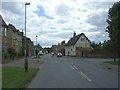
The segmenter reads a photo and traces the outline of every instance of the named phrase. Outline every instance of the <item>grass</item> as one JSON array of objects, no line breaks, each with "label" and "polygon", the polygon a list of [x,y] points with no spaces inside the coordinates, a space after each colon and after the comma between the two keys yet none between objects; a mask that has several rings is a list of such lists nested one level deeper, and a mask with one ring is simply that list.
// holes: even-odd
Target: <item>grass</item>
[{"label": "grass", "polygon": [[30,71],[26,72],[25,73],[24,68],[12,67],[4,67],[2,70],[2,88],[25,88],[25,86],[28,82],[32,81],[31,80],[35,75],[38,71],[40,69],[36,68],[31,68],[27,69]]},{"label": "grass", "polygon": [[2,68],[0,66],[0,90],[2,87]]},{"label": "grass", "polygon": [[41,57],[33,57],[30,59],[41,59]]},{"label": "grass", "polygon": [[103,63],[110,63],[111,64],[120,66],[120,61],[115,61],[117,62],[112,61],[108,61]]}]

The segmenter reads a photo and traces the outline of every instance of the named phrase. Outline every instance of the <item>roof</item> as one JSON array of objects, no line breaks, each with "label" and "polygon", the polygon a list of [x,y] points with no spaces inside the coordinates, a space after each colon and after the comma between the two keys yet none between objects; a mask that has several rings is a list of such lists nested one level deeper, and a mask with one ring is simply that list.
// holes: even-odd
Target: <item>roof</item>
[{"label": "roof", "polygon": [[17,31],[17,30],[14,25],[10,24],[9,23],[8,28],[10,28],[12,30]]},{"label": "roof", "polygon": [[0,26],[6,26],[7,28],[7,25],[3,19],[1,15],[0,16]]},{"label": "roof", "polygon": [[75,45],[79,38],[83,35],[85,36],[87,40],[91,43],[91,41],[86,37],[84,33],[83,33],[76,35],[76,36],[71,38],[67,43],[66,46],[68,46]]},{"label": "roof", "polygon": [[42,49],[42,46],[39,44],[38,44],[34,46],[38,49]]}]

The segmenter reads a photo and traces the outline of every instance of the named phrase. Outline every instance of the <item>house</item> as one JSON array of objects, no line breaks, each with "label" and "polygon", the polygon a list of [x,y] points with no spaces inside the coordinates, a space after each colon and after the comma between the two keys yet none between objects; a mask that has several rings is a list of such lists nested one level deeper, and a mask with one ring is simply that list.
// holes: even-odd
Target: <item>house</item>
[{"label": "house", "polygon": [[43,50],[42,46],[39,44],[38,43],[35,47],[36,50],[41,51]]},{"label": "house", "polygon": [[3,60],[5,55],[4,55],[7,51],[7,44],[6,35],[7,25],[3,19],[1,15],[0,16],[0,52],[2,52],[2,55],[1,54],[0,57],[2,56],[2,61]]},{"label": "house", "polygon": [[38,44],[34,46],[35,48],[35,52],[36,56],[37,56],[39,52],[43,51],[43,49],[41,45],[39,44]]},{"label": "house", "polygon": [[56,54],[58,52],[57,47],[57,45],[52,45],[52,52],[54,52]]},{"label": "house", "polygon": [[26,53],[28,56],[32,56],[35,55],[35,50],[34,45],[30,38],[23,36],[22,42],[23,40],[22,45],[23,49],[22,47],[23,57],[25,54],[25,37],[26,39]]},{"label": "house", "polygon": [[48,54],[48,50],[44,48],[43,51],[43,53]]},{"label": "house", "polygon": [[88,53],[91,49],[92,51],[91,42],[87,37],[86,37],[84,33],[83,33],[76,35],[75,31],[73,35],[73,36],[67,43],[65,47],[65,55],[68,56],[79,56],[80,57],[87,56],[87,51]]},{"label": "house", "polygon": [[60,52],[64,55],[65,55],[65,41],[62,41],[61,44],[59,42],[58,45],[52,45],[52,50],[56,55],[59,51]]},{"label": "house", "polygon": [[8,42],[7,46],[8,48],[13,47],[14,47],[15,51],[16,49],[17,55],[21,55],[22,53],[22,42],[23,32],[21,32],[15,28],[15,26],[11,24],[9,24],[7,30],[7,34],[6,32],[7,36],[7,40]]}]

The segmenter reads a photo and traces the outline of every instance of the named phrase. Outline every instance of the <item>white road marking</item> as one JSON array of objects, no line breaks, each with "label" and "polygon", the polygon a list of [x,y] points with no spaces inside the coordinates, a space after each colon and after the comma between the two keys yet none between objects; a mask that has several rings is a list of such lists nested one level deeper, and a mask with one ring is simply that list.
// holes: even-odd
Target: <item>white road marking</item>
[{"label": "white road marking", "polygon": [[[90,82],[93,81],[91,79],[82,72],[80,71],[77,72],[80,74],[86,79]],[[77,67],[73,65],[73,63],[71,63],[72,65],[71,68],[75,70],[79,70],[78,69]]]},{"label": "white road marking", "polygon": [[71,68],[75,70],[76,69],[72,66],[70,66]]},{"label": "white road marking", "polygon": [[82,72],[77,72],[80,74],[90,82],[93,81],[88,77]]},{"label": "white road marking", "polygon": [[79,69],[77,67],[73,65],[73,67],[77,70]]}]

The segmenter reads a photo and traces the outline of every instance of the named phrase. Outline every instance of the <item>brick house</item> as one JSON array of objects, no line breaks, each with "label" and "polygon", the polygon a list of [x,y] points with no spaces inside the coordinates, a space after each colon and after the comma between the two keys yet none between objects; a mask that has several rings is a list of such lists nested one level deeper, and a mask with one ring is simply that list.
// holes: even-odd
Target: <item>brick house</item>
[{"label": "brick house", "polygon": [[76,35],[75,31],[73,35],[73,36],[67,43],[65,47],[65,55],[68,56],[79,56],[80,57],[87,56],[87,51],[88,53],[91,49],[92,51],[91,42],[87,37],[86,37],[84,33],[83,33]]}]

